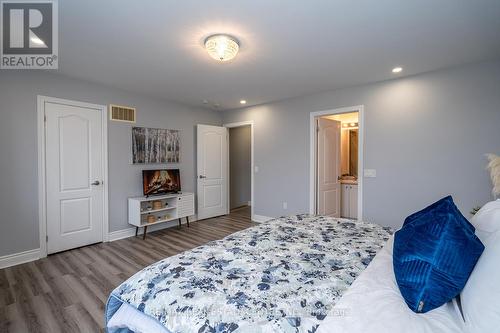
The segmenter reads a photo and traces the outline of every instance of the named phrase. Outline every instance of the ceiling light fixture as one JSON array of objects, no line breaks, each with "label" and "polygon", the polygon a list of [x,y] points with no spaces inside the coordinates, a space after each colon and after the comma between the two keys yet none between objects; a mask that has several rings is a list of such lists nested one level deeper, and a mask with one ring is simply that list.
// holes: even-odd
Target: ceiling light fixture
[{"label": "ceiling light fixture", "polygon": [[248,102],[245,100],[240,100],[240,104],[245,104]]},{"label": "ceiling light fixture", "polygon": [[351,122],[347,123],[343,122],[342,124],[342,128],[346,129],[350,129],[357,128],[358,126],[358,122]]},{"label": "ceiling light fixture", "polygon": [[239,42],[233,37],[228,35],[222,34],[218,34],[207,37],[204,44],[206,49],[208,53],[212,58],[221,62],[225,62],[230,60],[234,58],[237,54],[239,50]]},{"label": "ceiling light fixture", "polygon": [[401,67],[396,67],[392,69],[392,72],[395,73],[399,73],[404,69]]}]

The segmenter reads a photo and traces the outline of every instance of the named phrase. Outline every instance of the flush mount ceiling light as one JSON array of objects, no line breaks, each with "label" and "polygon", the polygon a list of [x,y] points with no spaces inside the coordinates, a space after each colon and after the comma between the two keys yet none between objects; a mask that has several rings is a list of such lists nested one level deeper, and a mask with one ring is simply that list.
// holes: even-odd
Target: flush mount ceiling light
[{"label": "flush mount ceiling light", "polygon": [[222,34],[218,34],[207,37],[204,44],[206,49],[208,53],[212,58],[221,62],[225,62],[230,60],[234,58],[237,54],[239,50],[239,42],[233,37],[228,35]]},{"label": "flush mount ceiling light", "polygon": [[396,67],[392,69],[392,72],[395,73],[399,73],[404,69],[401,67]]},{"label": "flush mount ceiling light", "polygon": [[245,104],[248,102],[245,100],[240,100],[240,104]]}]

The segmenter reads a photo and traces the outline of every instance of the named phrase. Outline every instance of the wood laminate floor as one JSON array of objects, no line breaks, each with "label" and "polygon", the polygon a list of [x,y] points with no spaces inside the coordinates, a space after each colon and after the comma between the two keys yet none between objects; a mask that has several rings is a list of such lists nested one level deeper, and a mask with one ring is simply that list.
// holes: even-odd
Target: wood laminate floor
[{"label": "wood laminate floor", "polygon": [[256,224],[250,221],[250,207],[245,207],[233,211],[228,215],[192,223],[189,229],[185,224],[181,229],[171,228],[149,233],[144,241],[138,236],[112,242],[92,245],[52,255],[36,261],[0,270],[0,332],[28,333],[33,332],[104,332],[104,309],[108,295],[117,286],[136,272],[148,265],[165,258],[247,228]]}]

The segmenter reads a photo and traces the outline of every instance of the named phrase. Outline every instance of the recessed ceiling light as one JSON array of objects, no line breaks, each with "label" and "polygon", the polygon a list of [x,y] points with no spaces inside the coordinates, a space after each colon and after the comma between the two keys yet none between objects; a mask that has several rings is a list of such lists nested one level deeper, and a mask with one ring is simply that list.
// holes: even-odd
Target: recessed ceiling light
[{"label": "recessed ceiling light", "polygon": [[248,102],[245,100],[240,100],[240,104],[245,104]]},{"label": "recessed ceiling light", "polygon": [[239,50],[239,42],[233,37],[228,35],[222,34],[217,34],[208,37],[205,41],[205,47],[208,53],[212,58],[222,62],[228,61],[234,58],[237,54]]},{"label": "recessed ceiling light", "polygon": [[396,67],[392,69],[392,72],[395,73],[399,73],[404,69],[401,67]]}]

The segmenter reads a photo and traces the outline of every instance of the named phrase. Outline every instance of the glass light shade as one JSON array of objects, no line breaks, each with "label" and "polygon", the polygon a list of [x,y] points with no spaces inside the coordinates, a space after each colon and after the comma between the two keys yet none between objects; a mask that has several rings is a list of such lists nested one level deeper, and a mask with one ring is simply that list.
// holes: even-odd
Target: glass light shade
[{"label": "glass light shade", "polygon": [[218,35],[213,35],[209,37],[205,40],[205,47],[208,53],[212,58],[222,62],[228,61],[234,58],[237,54],[239,50],[239,46],[238,41],[234,38],[227,35],[220,34]]}]

